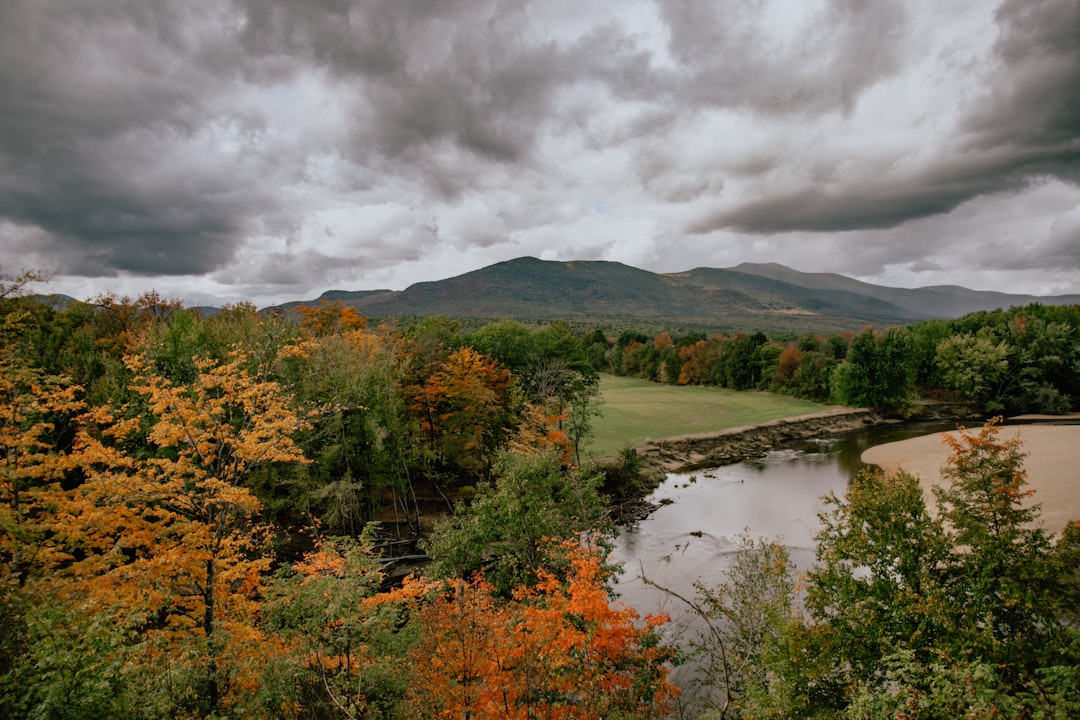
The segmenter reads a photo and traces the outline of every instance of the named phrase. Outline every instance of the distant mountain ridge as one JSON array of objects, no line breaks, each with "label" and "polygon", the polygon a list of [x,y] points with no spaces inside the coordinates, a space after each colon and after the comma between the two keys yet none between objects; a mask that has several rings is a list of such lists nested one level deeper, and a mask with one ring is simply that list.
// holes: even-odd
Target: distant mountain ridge
[{"label": "distant mountain ridge", "polygon": [[913,289],[874,285],[833,273],[803,273],[776,263],[744,263],[733,269],[812,289],[823,289],[832,287],[880,299],[903,308],[925,319],[958,317],[973,312],[1036,303],[1051,305],[1074,304],[1080,301],[1080,295],[1037,296],[989,291],[979,291],[953,285],[926,286]]},{"label": "distant mountain ridge", "polygon": [[745,263],[730,269],[699,268],[677,273],[655,273],[613,261],[545,261],[530,256],[502,262],[444,280],[417,283],[401,291],[382,290],[360,291],[331,290],[314,300],[292,302],[266,310],[287,310],[325,300],[343,302],[371,318],[442,315],[465,318],[510,318],[532,320],[598,320],[759,329],[856,329],[866,324],[885,326],[936,318],[949,319],[977,311],[1036,303],[1051,305],[1080,304],[1080,294],[1047,297],[972,290],[951,285],[909,289],[875,285],[834,273],[804,273],[776,263]]}]

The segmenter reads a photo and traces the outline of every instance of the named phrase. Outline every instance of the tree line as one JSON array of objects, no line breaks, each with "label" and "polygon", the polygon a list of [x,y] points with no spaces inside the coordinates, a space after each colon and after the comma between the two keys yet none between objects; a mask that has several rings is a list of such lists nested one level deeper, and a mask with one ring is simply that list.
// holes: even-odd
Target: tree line
[{"label": "tree line", "polygon": [[711,385],[739,390],[766,390],[811,399],[906,414],[920,401],[950,402],[978,413],[1064,413],[1075,408],[1080,398],[1080,306],[1048,306],[1036,304],[1008,309],[974,313],[955,320],[932,320],[901,327],[824,336],[808,333],[796,337],[771,339],[762,333],[706,336],[695,332],[675,337],[665,332],[651,337],[634,329],[623,330],[609,346],[600,333],[590,337],[588,351],[598,367],[619,374],[674,384]]}]

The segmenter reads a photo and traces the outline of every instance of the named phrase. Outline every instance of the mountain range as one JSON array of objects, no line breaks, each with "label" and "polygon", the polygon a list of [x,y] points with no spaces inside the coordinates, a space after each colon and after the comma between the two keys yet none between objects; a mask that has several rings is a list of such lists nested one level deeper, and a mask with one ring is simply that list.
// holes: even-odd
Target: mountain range
[{"label": "mountain range", "polygon": [[358,291],[330,290],[315,300],[291,302],[265,310],[288,310],[322,301],[340,301],[373,319],[444,315],[453,317],[484,319],[509,318],[536,322],[555,319],[669,328],[711,328],[719,330],[810,331],[858,330],[867,325],[886,326],[907,324],[933,318],[951,319],[976,311],[1036,303],[1048,305],[1080,304],[1080,295],[1038,296],[972,290],[957,286],[932,286],[909,289],[875,285],[834,273],[804,273],[776,263],[745,263],[729,269],[699,268],[677,273],[655,273],[612,261],[547,261],[524,256],[443,280],[417,283],[401,291],[383,290]]}]

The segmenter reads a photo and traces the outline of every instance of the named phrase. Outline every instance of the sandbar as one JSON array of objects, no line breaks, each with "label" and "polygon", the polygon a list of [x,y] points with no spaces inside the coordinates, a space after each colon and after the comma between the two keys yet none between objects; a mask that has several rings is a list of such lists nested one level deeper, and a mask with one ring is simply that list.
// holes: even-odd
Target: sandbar
[{"label": "sandbar", "polygon": [[[1080,520],[1080,425],[1004,425],[999,432],[1002,439],[1020,436],[1027,456],[1024,463],[1029,489],[1036,491],[1027,502],[1041,505],[1041,517],[1038,523],[1047,533],[1055,535],[1061,532],[1069,522]],[[943,441],[944,432],[876,446],[862,453],[863,462],[881,467],[886,474],[893,474],[901,468],[920,479],[928,505],[932,510],[935,504],[931,486],[945,484],[940,472],[948,456],[948,448]],[[968,433],[978,433],[980,427],[969,428]],[[947,433],[955,436],[957,431]]]}]

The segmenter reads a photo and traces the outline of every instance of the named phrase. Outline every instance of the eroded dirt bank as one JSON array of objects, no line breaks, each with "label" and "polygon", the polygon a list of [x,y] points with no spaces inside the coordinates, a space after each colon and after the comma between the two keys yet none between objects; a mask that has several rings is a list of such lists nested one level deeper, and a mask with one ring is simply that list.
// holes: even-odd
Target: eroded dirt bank
[{"label": "eroded dirt bank", "polygon": [[647,441],[635,448],[647,468],[660,473],[689,471],[701,468],[725,465],[760,456],[767,451],[790,441],[832,435],[882,423],[884,419],[867,409],[839,408],[809,415],[776,420],[753,426],[729,429],[715,432],[686,435]]}]

